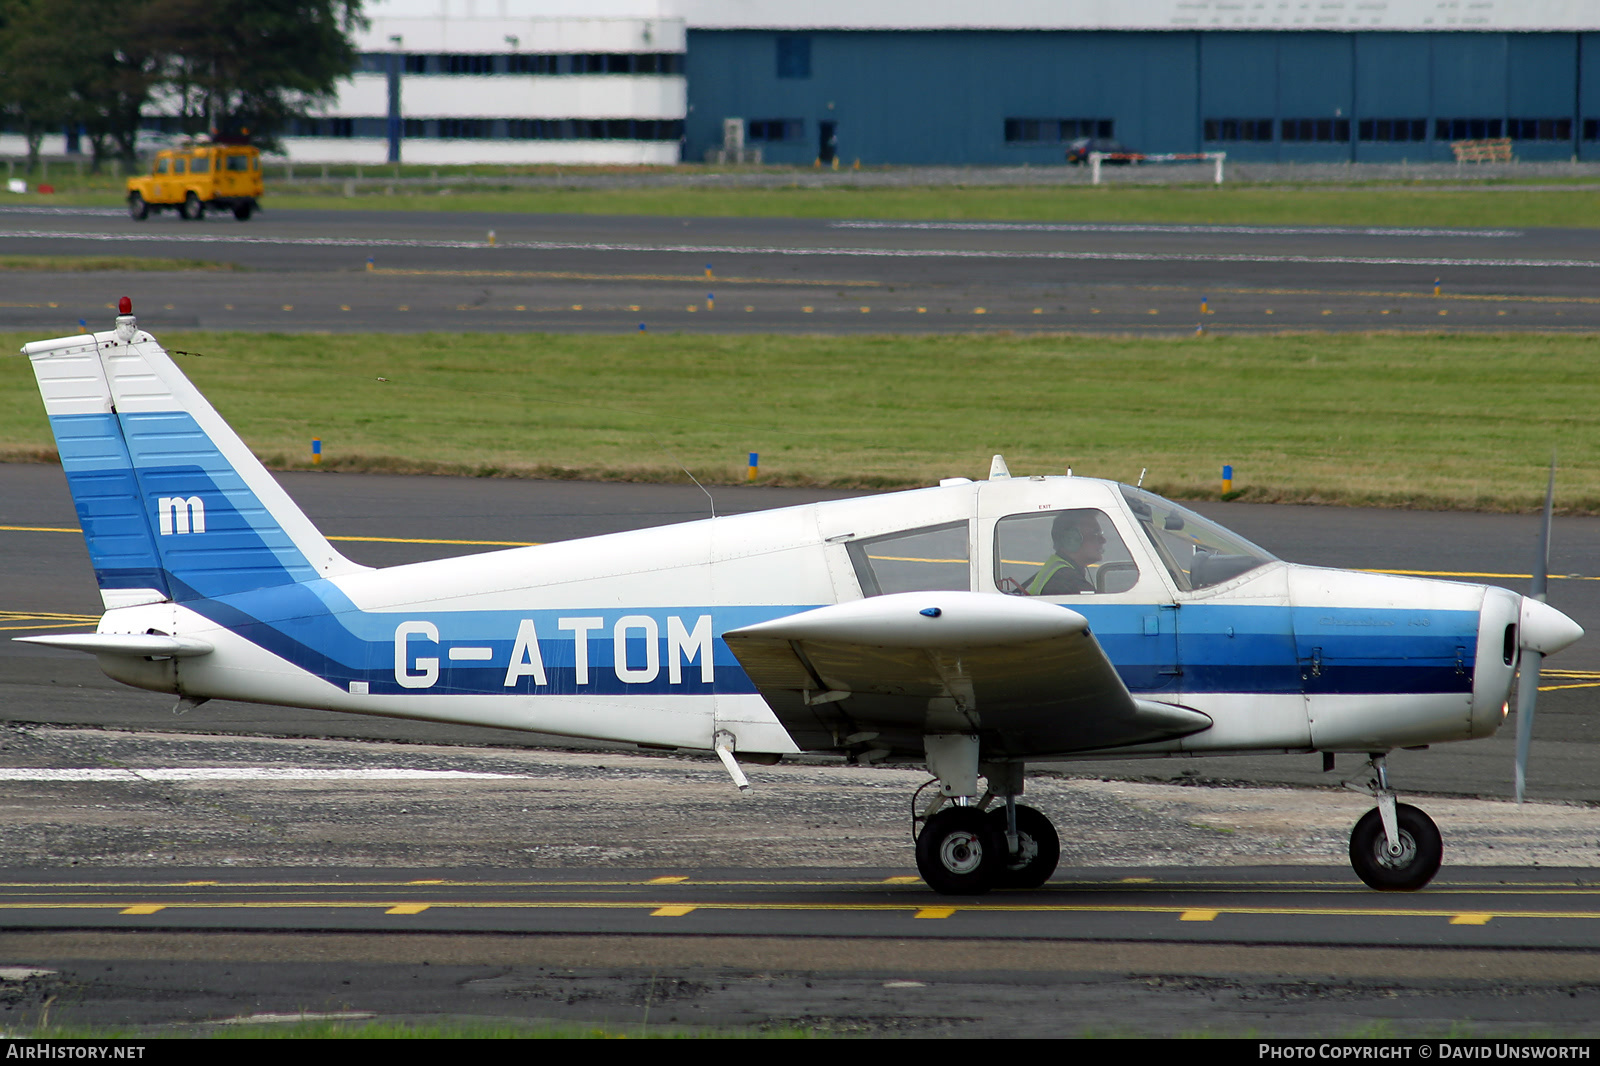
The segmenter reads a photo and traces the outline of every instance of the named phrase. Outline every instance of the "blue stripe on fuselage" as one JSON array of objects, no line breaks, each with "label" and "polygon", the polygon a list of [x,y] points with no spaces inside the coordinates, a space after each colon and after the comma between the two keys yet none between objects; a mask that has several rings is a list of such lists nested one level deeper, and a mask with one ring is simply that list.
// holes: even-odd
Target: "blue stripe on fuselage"
[{"label": "blue stripe on fuselage", "polygon": [[[720,637],[722,632],[811,609],[805,605],[675,607],[443,612],[366,612],[357,609],[332,582],[317,580],[185,604],[273,654],[342,688],[364,681],[373,694],[744,694],[756,691]],[[1176,640],[1158,627],[1173,624],[1170,609],[1153,626],[1148,620],[1157,608],[1132,605],[1077,605],[1132,692],[1168,695],[1219,692],[1296,694],[1301,692],[1416,693],[1470,691],[1478,616],[1472,611],[1364,610],[1191,603],[1183,606]],[[674,618],[679,636],[694,633],[702,617],[709,617],[714,679],[702,681],[698,647],[674,652],[668,636]],[[538,684],[527,652],[518,657],[525,665],[507,686],[508,670],[523,620],[534,624],[546,683]],[[582,628],[587,647],[588,679],[579,682],[577,629]],[[1318,647],[1321,672],[1312,684],[1305,655],[1296,653]],[[432,628],[419,633],[416,626],[397,643],[396,631],[409,622]],[[623,624],[623,671],[618,671],[618,623]],[[645,646],[653,626],[655,655]],[[451,649],[474,658],[451,660]],[[674,661],[681,677],[670,681]]]}]

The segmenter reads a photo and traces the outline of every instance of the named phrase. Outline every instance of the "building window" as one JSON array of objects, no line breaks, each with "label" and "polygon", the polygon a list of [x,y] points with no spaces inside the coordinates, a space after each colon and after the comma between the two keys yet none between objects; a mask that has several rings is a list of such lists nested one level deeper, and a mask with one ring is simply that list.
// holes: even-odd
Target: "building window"
[{"label": "building window", "polygon": [[[569,75],[681,75],[685,69],[683,53],[598,53],[402,54],[403,73],[410,75],[490,75],[495,74],[564,76]],[[363,53],[359,58],[358,69],[366,73],[387,73],[392,53]]]},{"label": "building window", "polygon": [[610,140],[672,141],[682,138],[682,120],[649,120],[631,119],[609,120],[535,119],[508,119],[507,124],[507,136],[513,139],[554,140],[572,140],[577,139]]},{"label": "building window", "polygon": [[1281,135],[1283,142],[1322,142],[1329,143],[1348,142],[1350,138],[1350,123],[1348,119],[1330,119],[1324,118],[1314,119],[1282,119]]},{"label": "building window", "polygon": [[747,141],[771,143],[800,141],[804,139],[804,122],[800,119],[767,119],[763,120],[748,120]]},{"label": "building window", "polygon": [[1004,139],[1007,144],[1057,144],[1085,137],[1110,138],[1114,136],[1114,120],[1103,118],[1006,118],[1004,122]]},{"label": "building window", "polygon": [[1583,120],[1583,139],[1590,141],[1600,140],[1600,119],[1591,118]]},{"label": "building window", "polygon": [[481,139],[493,137],[493,120],[483,119],[439,119],[437,123],[438,132],[436,136],[442,139]]},{"label": "building window", "polygon": [[1209,141],[1238,142],[1269,142],[1273,140],[1273,132],[1274,120],[1269,118],[1246,119],[1242,118],[1209,118],[1204,120],[1204,140]]},{"label": "building window", "polygon": [[1470,139],[1474,140],[1498,138],[1503,136],[1503,120],[1496,118],[1438,118],[1435,123],[1435,139],[1449,141]]},{"label": "building window", "polygon": [[1362,141],[1389,142],[1418,142],[1427,140],[1427,120],[1421,118],[1407,119],[1383,118],[1381,119],[1362,119],[1358,125],[1358,138]]},{"label": "building window", "polygon": [[326,137],[349,138],[355,136],[355,120],[348,118],[304,118],[293,121],[293,135],[307,137]]},{"label": "building window", "polygon": [[1509,120],[1509,136],[1514,139],[1528,141],[1570,141],[1572,133],[1572,120],[1568,118],[1514,118]]},{"label": "building window", "polygon": [[447,54],[438,56],[440,73],[451,75],[486,75],[494,73],[494,56],[486,54]]},{"label": "building window", "polygon": [[776,37],[776,76],[781,79],[807,79],[811,77],[811,38],[805,35],[783,34]]}]

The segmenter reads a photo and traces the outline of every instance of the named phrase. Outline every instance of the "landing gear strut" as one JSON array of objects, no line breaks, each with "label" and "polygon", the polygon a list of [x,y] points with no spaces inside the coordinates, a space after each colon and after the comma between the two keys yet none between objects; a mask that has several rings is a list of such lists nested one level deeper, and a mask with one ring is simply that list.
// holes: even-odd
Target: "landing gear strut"
[{"label": "landing gear strut", "polygon": [[1373,754],[1369,760],[1371,776],[1361,784],[1350,782],[1346,786],[1372,794],[1378,805],[1357,822],[1350,837],[1349,854],[1354,871],[1368,886],[1381,891],[1413,891],[1425,887],[1438,872],[1442,861],[1442,838],[1436,825],[1426,813],[1411,805],[1397,803],[1394,791],[1389,787],[1384,754]]},{"label": "landing gear strut", "polygon": [[[1046,882],[1058,865],[1060,853],[1059,838],[1049,819],[1041,812],[1015,802],[1023,790],[1023,765],[1016,763],[977,764],[977,739],[970,736],[928,736],[929,765],[939,784],[939,797],[913,820],[922,824],[915,841],[918,870],[928,886],[945,895],[978,895],[995,888],[1036,888]],[[976,792],[980,768],[989,790],[979,799]],[[996,797],[1004,802],[999,806],[988,806]]]}]

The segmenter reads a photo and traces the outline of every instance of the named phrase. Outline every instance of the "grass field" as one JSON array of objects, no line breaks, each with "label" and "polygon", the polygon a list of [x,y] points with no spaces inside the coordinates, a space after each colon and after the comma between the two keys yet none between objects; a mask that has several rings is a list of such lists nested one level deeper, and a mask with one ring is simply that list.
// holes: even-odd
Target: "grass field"
[{"label": "grass field", "polygon": [[[326,468],[650,480],[685,480],[680,463],[704,481],[743,482],[747,452],[759,452],[762,482],[878,488],[930,484],[942,476],[985,476],[992,453],[1004,453],[1016,474],[1074,472],[1132,481],[1147,467],[1146,485],[1182,499],[1216,496],[1225,462],[1247,500],[1527,511],[1539,502],[1552,449],[1560,448],[1559,504],[1567,512],[1600,514],[1600,406],[1594,403],[1600,336],[1323,334],[1168,339],[1006,335],[910,337],[619,335],[322,336],[172,333],[161,338],[195,381],[258,454],[274,467],[309,467],[311,438],[322,439]],[[25,359],[0,360],[0,457],[45,459],[54,448]],[[0,336],[11,351],[32,337]]]},{"label": "grass field", "polygon": [[[1344,186],[1263,184],[1067,187],[1060,186],[800,187],[806,174],[798,172],[794,187],[762,188],[495,188],[492,176],[473,187],[443,189],[400,186],[392,196],[365,184],[355,197],[342,196],[340,183],[287,183],[269,178],[264,205],[333,210],[444,210],[507,213],[959,220],[1170,222],[1180,223],[1512,227],[1600,227],[1600,185],[1562,178],[1561,189],[1525,188],[1512,183],[1370,183]],[[64,177],[56,194],[9,196],[7,204],[116,206],[122,203],[121,180]]]}]

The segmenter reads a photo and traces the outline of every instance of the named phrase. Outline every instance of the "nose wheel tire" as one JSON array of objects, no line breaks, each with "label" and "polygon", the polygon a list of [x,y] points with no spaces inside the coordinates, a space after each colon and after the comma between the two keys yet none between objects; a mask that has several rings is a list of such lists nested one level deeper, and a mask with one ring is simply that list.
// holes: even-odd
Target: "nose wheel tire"
[{"label": "nose wheel tire", "polygon": [[[1018,847],[1016,854],[1006,853],[995,883],[997,888],[1036,889],[1049,879],[1059,863],[1060,849],[1058,834],[1050,820],[1035,808],[1019,805],[1015,807]],[[996,806],[986,815],[997,827],[1003,846],[1006,824],[1005,806]]]},{"label": "nose wheel tire", "polygon": [[997,883],[1004,869],[1006,850],[1003,826],[973,807],[946,807],[928,819],[916,841],[917,867],[924,881],[937,892],[948,895],[978,895],[986,892]]},{"label": "nose wheel tire", "polygon": [[1405,804],[1396,804],[1396,816],[1399,848],[1391,851],[1379,811],[1372,809],[1358,821],[1351,834],[1349,851],[1353,868],[1364,883],[1379,891],[1413,891],[1425,887],[1439,871],[1442,860],[1442,838],[1433,820],[1419,808]]}]

